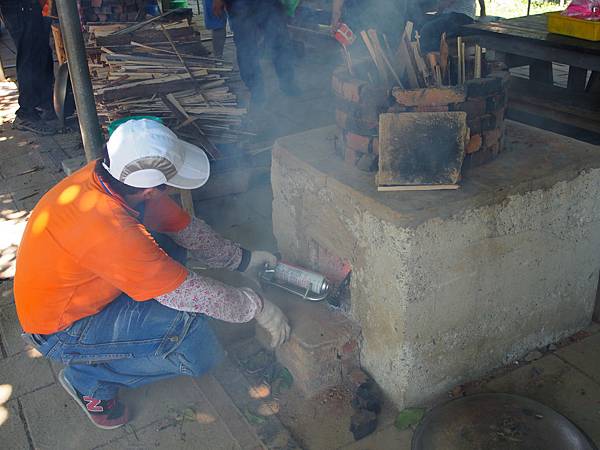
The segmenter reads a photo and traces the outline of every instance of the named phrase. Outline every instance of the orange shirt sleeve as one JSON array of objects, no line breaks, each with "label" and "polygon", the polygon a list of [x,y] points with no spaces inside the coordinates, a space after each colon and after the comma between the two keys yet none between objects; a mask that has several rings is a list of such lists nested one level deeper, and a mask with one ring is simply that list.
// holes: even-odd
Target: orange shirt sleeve
[{"label": "orange shirt sleeve", "polygon": [[181,285],[188,275],[187,269],[169,256],[159,247],[144,226],[131,217],[119,217],[119,230],[96,230],[106,238],[97,241],[81,258],[80,264],[132,298],[139,301],[149,300],[172,291]]},{"label": "orange shirt sleeve", "polygon": [[143,223],[151,230],[164,233],[169,232],[177,232],[186,228],[189,224],[191,220],[190,215],[179,206],[173,199],[168,196],[166,192],[158,192],[152,198],[146,201]]}]

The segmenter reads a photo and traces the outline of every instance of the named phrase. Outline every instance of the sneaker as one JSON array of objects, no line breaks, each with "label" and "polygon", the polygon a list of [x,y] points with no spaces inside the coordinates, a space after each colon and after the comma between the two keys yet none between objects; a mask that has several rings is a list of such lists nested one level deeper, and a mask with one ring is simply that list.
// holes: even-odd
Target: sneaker
[{"label": "sneaker", "polygon": [[12,124],[12,128],[17,130],[28,131],[41,135],[52,135],[56,134],[57,130],[53,127],[44,121],[40,119],[29,119],[16,116]]},{"label": "sneaker", "polygon": [[79,393],[65,377],[63,368],[59,374],[59,382],[71,397],[79,404],[93,424],[99,428],[108,430],[118,428],[128,423],[129,417],[128,410],[126,406],[114,398],[110,400],[101,400]]}]

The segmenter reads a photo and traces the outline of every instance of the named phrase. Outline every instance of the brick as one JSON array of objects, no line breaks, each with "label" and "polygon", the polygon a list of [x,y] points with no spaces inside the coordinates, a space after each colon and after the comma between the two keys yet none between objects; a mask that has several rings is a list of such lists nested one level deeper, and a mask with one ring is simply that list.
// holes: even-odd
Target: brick
[{"label": "brick", "polygon": [[[293,325],[291,335],[288,341],[276,350],[277,360],[290,371],[293,376],[295,388],[309,398],[328,388],[342,384],[344,380],[352,369],[359,367],[358,358],[358,348],[353,347],[352,341],[358,341],[360,330],[358,326],[338,311],[330,310],[323,304],[317,304],[313,302],[299,302],[292,298],[287,297],[285,303],[283,296],[274,299],[286,314]],[[264,342],[264,332],[261,327],[257,325],[257,337],[260,342]],[[343,353],[342,348],[350,349],[355,348],[355,352]]]},{"label": "brick", "polygon": [[486,112],[490,112],[490,113],[505,107],[507,100],[507,95],[504,93],[488,97],[486,100]]},{"label": "brick", "polygon": [[387,109],[387,112],[392,113],[413,112],[415,111],[415,107],[410,107],[402,106],[398,104],[394,104]]},{"label": "brick", "polygon": [[345,139],[346,147],[355,151],[363,153],[369,153],[370,140],[371,138],[370,136],[366,136],[360,135],[350,132],[345,132]]},{"label": "brick", "polygon": [[482,122],[481,117],[475,117],[467,120],[467,125],[472,135],[473,134],[481,134],[483,130],[482,129]]},{"label": "brick", "polygon": [[365,155],[368,153],[361,152],[347,147],[346,146],[344,158],[344,162],[348,164],[350,166],[355,167],[360,159]]},{"label": "brick", "polygon": [[502,61],[487,61],[485,65],[486,73],[499,72],[506,72],[508,69],[507,65]]},{"label": "brick", "polygon": [[364,117],[357,114],[350,114],[347,110],[337,109],[336,107],[336,124],[339,128],[361,135],[370,135],[378,132],[378,121],[375,114],[371,115],[374,117]]},{"label": "brick", "polygon": [[506,70],[503,70],[499,71],[494,71],[490,73],[489,73],[488,77],[493,77],[499,79],[501,83],[503,88],[506,88],[510,82],[511,78],[510,72]]},{"label": "brick", "polygon": [[486,114],[482,116],[481,115],[480,122],[481,127],[480,132],[490,131],[498,127],[498,122],[497,118],[495,114]]},{"label": "brick", "polygon": [[471,136],[469,141],[465,149],[465,153],[468,154],[474,153],[480,150],[483,140],[482,141],[482,136],[480,134],[476,134]]},{"label": "brick", "polygon": [[364,84],[364,82],[360,80],[356,80],[344,81],[342,87],[342,96],[347,100],[353,102],[361,102],[361,90]]},{"label": "brick", "polygon": [[496,129],[484,132],[483,135],[483,144],[486,148],[490,146],[498,143],[498,142],[501,138],[503,133],[501,128],[496,128]]},{"label": "brick", "polygon": [[102,0],[91,0],[90,4],[93,8],[94,7],[100,8],[102,5]]},{"label": "brick", "polygon": [[464,102],[466,99],[464,88],[460,87],[446,87],[442,88],[427,88],[410,90],[406,90],[399,88],[394,88],[391,93],[395,98],[397,103],[403,106],[447,106],[448,104]]},{"label": "brick", "polygon": [[468,120],[470,119],[484,115],[486,112],[486,100],[481,98],[477,98],[475,99],[471,99],[465,102],[455,104],[453,108],[454,111],[463,111],[467,113]]},{"label": "brick", "polygon": [[501,93],[503,89],[502,81],[500,78],[492,77],[487,77],[485,78],[473,79],[466,81],[465,86],[466,90],[467,98],[478,97],[486,97],[492,95]]},{"label": "brick", "polygon": [[418,106],[415,108],[415,112],[445,112],[449,111],[449,107],[447,106]]}]

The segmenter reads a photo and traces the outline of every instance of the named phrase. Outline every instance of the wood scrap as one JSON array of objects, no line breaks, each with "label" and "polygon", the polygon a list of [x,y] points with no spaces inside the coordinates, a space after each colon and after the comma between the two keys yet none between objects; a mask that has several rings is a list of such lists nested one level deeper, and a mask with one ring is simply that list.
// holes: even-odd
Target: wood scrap
[{"label": "wood scrap", "polygon": [[381,57],[376,51],[374,46],[367,32],[363,30],[360,34],[375,65],[379,74],[381,81],[388,86],[389,82],[388,75],[386,67],[384,62]]},{"label": "wood scrap", "polygon": [[385,51],[381,45],[378,35],[376,31],[372,29],[368,30],[368,35],[371,41],[371,44],[381,60],[385,63],[385,67],[390,71],[396,82],[399,86],[403,85],[398,75],[394,69],[387,56]]},{"label": "wood scrap", "polygon": [[443,82],[450,84],[449,74],[448,73],[449,53],[449,49],[448,44],[446,38],[446,33],[443,33],[441,37],[440,44],[440,69]]},{"label": "wood scrap", "polygon": [[474,78],[478,79],[482,77],[482,49],[480,45],[476,44],[475,47],[474,73]]},{"label": "wood scrap", "polygon": [[[214,145],[238,142],[243,137],[251,134],[241,130],[241,121],[247,110],[238,106],[236,95],[230,90],[229,83],[238,79],[232,64],[206,57],[208,53],[186,21],[167,22],[163,21],[146,22],[144,27],[120,27],[110,24],[107,31],[100,25],[94,23],[92,30],[97,36],[90,40],[93,46],[88,48],[89,66],[95,93],[99,118],[104,125],[125,116],[144,115],[161,117],[179,136],[193,136],[193,142],[205,148],[211,157],[219,158],[219,149]],[[159,42],[149,42],[139,39],[141,35],[150,32],[159,33]],[[122,44],[97,46],[102,40],[114,38],[116,33],[117,38],[124,40]],[[193,40],[180,41],[177,36],[193,36]],[[196,48],[200,50],[191,54],[187,51]]]},{"label": "wood scrap", "polygon": [[400,66],[403,67],[404,72],[400,75],[405,77],[407,82],[407,88],[411,89],[420,88],[419,82],[417,78],[416,72],[409,54],[408,48],[406,44],[406,38],[405,40],[406,30],[405,35],[401,38],[396,54],[396,58],[399,62]]}]

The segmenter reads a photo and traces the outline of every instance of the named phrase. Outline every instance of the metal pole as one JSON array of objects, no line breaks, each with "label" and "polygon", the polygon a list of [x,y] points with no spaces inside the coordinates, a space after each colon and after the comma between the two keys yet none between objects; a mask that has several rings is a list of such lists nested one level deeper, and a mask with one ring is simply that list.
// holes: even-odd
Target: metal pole
[{"label": "metal pole", "polygon": [[71,82],[73,89],[85,154],[87,161],[99,158],[102,154],[102,149],[104,142],[101,129],[98,120],[92,86],[89,74],[85,47],[76,0],[55,0],[57,7],[69,69]]}]

